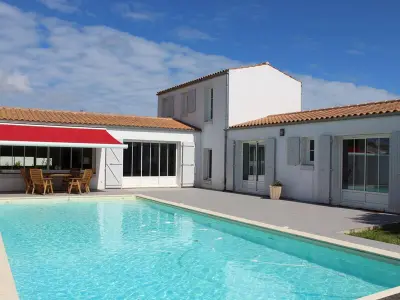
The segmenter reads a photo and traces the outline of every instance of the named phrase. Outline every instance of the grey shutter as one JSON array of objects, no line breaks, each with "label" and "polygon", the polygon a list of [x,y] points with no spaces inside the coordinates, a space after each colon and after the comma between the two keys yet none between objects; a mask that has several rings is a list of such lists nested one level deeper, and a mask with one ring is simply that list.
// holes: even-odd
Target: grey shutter
[{"label": "grey shutter", "polygon": [[181,96],[181,116],[187,116],[187,93],[182,93]]},{"label": "grey shutter", "polygon": [[209,121],[209,112],[208,114],[210,99],[209,95],[210,93],[210,89],[208,88],[204,88],[204,119],[205,121]]},{"label": "grey shutter", "polygon": [[305,137],[303,137],[302,139],[301,137],[300,150],[301,150],[300,154],[300,158],[301,164],[306,165],[308,161],[307,156],[308,155],[307,150],[308,146],[307,144],[309,143],[309,139]]},{"label": "grey shutter", "polygon": [[226,168],[227,168],[226,173],[226,190],[232,191],[233,189],[233,185],[234,177],[233,179],[234,173],[233,175],[234,155],[234,141],[230,139],[228,139],[227,142],[227,154],[226,152],[227,157],[227,161]]},{"label": "grey shutter", "polygon": [[276,154],[276,142],[275,138],[268,138],[265,143],[265,182],[266,186],[267,194],[269,194],[269,185],[270,185],[274,182],[275,178],[275,174]]},{"label": "grey shutter", "polygon": [[390,142],[390,146],[389,161],[390,159],[389,168],[390,175],[389,180],[389,211],[399,213],[400,211],[400,131],[396,131],[391,134]]},{"label": "grey shutter", "polygon": [[332,172],[331,173],[331,183],[332,181],[331,188],[331,196],[332,200],[331,203],[334,204],[339,204],[341,201],[341,163],[340,161],[341,141],[340,137],[334,136],[332,142],[332,150],[331,156],[332,160],[331,165]]},{"label": "grey shutter", "polygon": [[327,135],[321,135],[318,141],[318,145],[316,149],[317,155],[317,166],[318,170],[317,177],[317,202],[329,204],[330,200],[330,176],[331,170],[330,172],[331,166],[331,136]]},{"label": "grey shutter", "polygon": [[300,138],[298,137],[288,137],[287,140],[287,164],[290,165],[294,166],[299,165],[300,161]]},{"label": "grey shutter", "polygon": [[169,108],[169,117],[173,117],[174,115],[174,96],[170,96],[169,99],[169,106],[168,104]]},{"label": "grey shutter", "polygon": [[195,90],[190,90],[188,93],[188,98],[187,111],[188,113],[192,113],[196,111],[196,90],[194,89]]}]

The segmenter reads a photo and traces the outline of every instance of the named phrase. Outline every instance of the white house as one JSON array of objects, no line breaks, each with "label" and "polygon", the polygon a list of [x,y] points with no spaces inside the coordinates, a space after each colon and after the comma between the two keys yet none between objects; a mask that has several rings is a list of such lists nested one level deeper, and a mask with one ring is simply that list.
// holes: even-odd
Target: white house
[{"label": "white house", "polygon": [[224,70],[158,92],[158,117],[143,117],[81,112],[54,111],[35,109],[0,107],[0,192],[23,191],[24,183],[19,173],[21,168],[41,168],[48,174],[68,172],[72,168],[92,168],[95,172],[91,187],[97,189],[149,187],[199,187],[263,195],[269,195],[269,185],[276,179],[283,183],[283,197],[303,201],[365,208],[400,213],[400,100],[387,101],[307,111],[301,111],[301,83],[267,63]]},{"label": "white house", "polygon": [[227,172],[227,190],[265,195],[269,195],[269,186],[275,179],[283,182],[283,197],[312,202],[356,207],[400,213],[400,100],[395,100],[332,108],[274,115],[232,126],[228,133]]},{"label": "white house", "polygon": [[195,185],[199,187],[225,190],[226,140],[227,130],[230,126],[264,116],[268,114],[275,114],[301,110],[301,82],[278,70],[268,63],[260,64],[223,70],[170,88],[157,93],[158,97],[158,117],[170,117],[201,129],[200,141],[196,144],[196,163]]},{"label": "white house", "polygon": [[194,147],[201,133],[195,128],[169,118],[142,117],[80,112],[56,111],[20,108],[0,107],[0,191],[24,191],[24,183],[19,173],[21,167],[29,167],[41,168],[48,173],[56,173],[69,172],[70,168],[93,169],[95,173],[91,187],[97,189],[116,188],[155,187],[167,187],[193,186],[194,166]]}]

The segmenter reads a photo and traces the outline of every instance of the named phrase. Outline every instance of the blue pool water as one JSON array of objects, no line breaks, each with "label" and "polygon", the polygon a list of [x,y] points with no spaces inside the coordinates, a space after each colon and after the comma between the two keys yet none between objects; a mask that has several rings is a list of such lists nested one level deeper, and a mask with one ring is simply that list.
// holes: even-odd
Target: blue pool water
[{"label": "blue pool water", "polygon": [[11,267],[21,299],[214,299],[352,299],[400,285],[400,266],[392,261],[379,260],[293,238],[289,236],[260,230],[254,228],[220,220],[144,200],[125,202],[121,200],[100,202],[14,205],[10,204],[0,205],[0,227]]}]

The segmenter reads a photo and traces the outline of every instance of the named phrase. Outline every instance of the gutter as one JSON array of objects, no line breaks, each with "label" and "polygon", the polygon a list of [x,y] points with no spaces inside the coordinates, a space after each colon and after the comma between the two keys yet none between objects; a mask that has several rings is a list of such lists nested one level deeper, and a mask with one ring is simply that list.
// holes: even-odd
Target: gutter
[{"label": "gutter", "polygon": [[226,75],[226,102],[225,106],[226,110],[225,115],[225,119],[224,138],[224,186],[223,191],[226,191],[227,173],[227,138],[229,126],[229,72],[227,72]]}]

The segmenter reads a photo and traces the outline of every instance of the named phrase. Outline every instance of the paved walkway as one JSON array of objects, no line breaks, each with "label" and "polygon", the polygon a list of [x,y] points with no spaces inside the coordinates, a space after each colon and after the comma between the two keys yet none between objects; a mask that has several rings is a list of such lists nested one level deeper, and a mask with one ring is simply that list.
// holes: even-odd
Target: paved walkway
[{"label": "paved walkway", "polygon": [[209,210],[278,226],[286,226],[290,228],[360,244],[374,247],[391,251],[400,252],[400,246],[345,235],[343,231],[355,228],[361,228],[395,222],[400,222],[400,215],[371,212],[361,210],[319,205],[308,203],[280,200],[276,200],[264,199],[258,196],[254,196],[200,189],[191,188],[185,189],[163,189],[135,190],[135,193],[139,193],[170,201],[176,202]]}]

